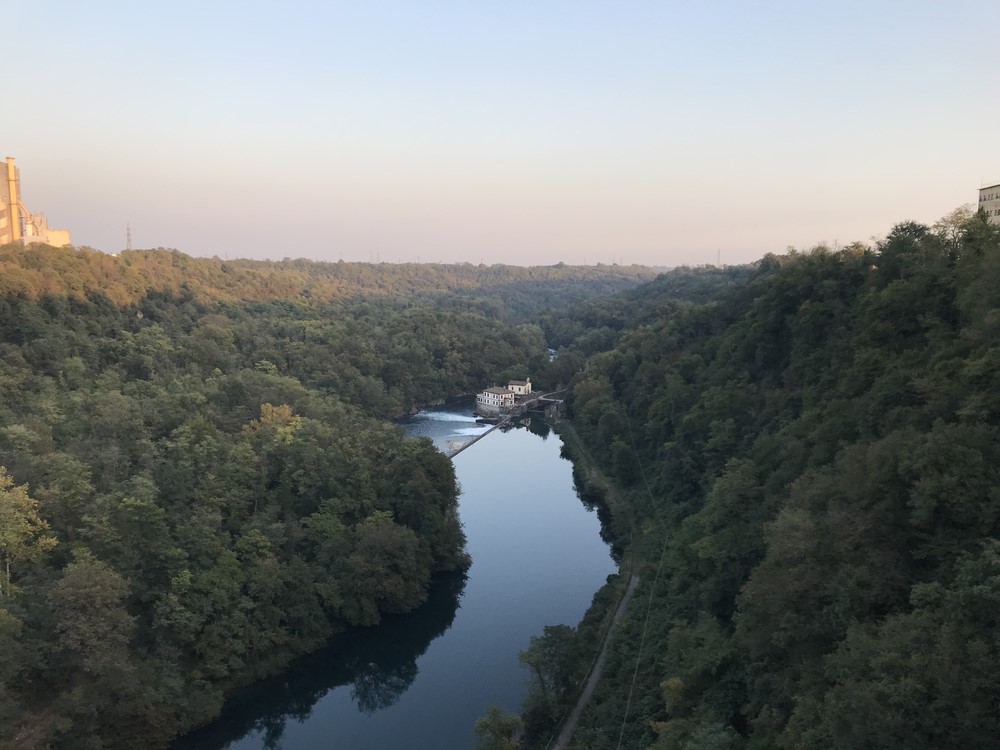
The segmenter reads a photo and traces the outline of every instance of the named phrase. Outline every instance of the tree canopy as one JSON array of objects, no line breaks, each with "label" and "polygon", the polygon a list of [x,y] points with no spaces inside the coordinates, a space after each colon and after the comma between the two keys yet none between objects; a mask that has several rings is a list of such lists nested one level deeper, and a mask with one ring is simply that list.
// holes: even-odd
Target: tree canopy
[{"label": "tree canopy", "polygon": [[1000,520],[1000,413],[996,325],[1000,312],[1000,231],[978,217],[957,216],[934,227],[902,223],[876,244],[766,257],[710,298],[685,302],[663,295],[669,276],[626,294],[634,302],[605,339],[595,342],[590,322],[610,319],[603,311],[617,309],[613,299],[581,304],[559,324],[586,362],[568,394],[573,422],[602,469],[622,487],[637,529],[641,582],[599,687],[573,740],[582,747],[616,747],[623,720],[623,746],[675,750],[700,748],[983,748],[995,744],[1000,686],[993,664],[1000,658],[995,586]]},{"label": "tree canopy", "polygon": [[[345,264],[222,262],[165,251],[138,251],[113,257],[85,249],[32,247],[0,247],[0,690],[0,742],[11,747],[162,747],[179,732],[212,718],[232,688],[279,670],[297,655],[316,649],[335,633],[379,622],[384,614],[410,611],[426,600],[433,576],[468,566],[452,464],[426,440],[409,439],[387,419],[510,376],[544,373],[549,364],[543,333],[526,316],[547,298],[567,301],[648,278],[649,269],[533,269]],[[377,704],[382,687],[365,692]]]}]

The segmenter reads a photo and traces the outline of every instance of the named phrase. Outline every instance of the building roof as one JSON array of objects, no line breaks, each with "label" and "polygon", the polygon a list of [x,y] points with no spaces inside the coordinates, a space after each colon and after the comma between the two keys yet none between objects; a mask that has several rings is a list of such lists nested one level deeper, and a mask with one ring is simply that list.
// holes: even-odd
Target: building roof
[{"label": "building roof", "polygon": [[484,389],[483,393],[491,393],[501,395],[513,394],[508,388],[494,387]]},{"label": "building roof", "polygon": [[980,188],[980,191],[992,189],[996,188],[1000,188],[1000,183]]},{"label": "building roof", "polygon": [[522,386],[528,385],[530,383],[530,379],[525,381],[519,380],[513,380],[509,381],[509,385],[513,385]]}]

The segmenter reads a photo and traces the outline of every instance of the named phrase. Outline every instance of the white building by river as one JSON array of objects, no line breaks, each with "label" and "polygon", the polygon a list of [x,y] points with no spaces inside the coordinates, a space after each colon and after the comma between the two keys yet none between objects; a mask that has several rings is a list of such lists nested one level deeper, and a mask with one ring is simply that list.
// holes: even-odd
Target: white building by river
[{"label": "white building by river", "polygon": [[483,416],[497,416],[513,407],[515,403],[515,393],[507,388],[493,387],[485,390],[476,395],[476,412]]},{"label": "white building by river", "polygon": [[507,412],[520,402],[524,402],[533,393],[530,378],[526,380],[511,380],[506,387],[494,387],[488,388],[478,394],[476,398],[476,413],[485,417],[495,417]]}]

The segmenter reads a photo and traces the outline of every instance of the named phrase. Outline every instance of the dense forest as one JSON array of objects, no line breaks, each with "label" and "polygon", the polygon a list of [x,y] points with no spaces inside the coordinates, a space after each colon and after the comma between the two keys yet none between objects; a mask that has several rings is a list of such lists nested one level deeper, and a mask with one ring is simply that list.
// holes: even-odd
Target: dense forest
[{"label": "dense forest", "polygon": [[6,246],[0,249],[0,623],[0,743],[7,747],[101,748],[162,747],[177,733],[215,716],[230,689],[281,669],[296,655],[316,649],[338,631],[379,622],[382,614],[412,610],[427,598],[432,576],[468,565],[456,503],[458,490],[451,463],[426,440],[408,439],[387,419],[538,367],[539,379],[558,377],[540,327],[525,320],[549,299],[569,302],[603,290],[623,289],[653,275],[648,269],[433,267],[204,260],[169,251],[141,251],[114,257],[86,249]]},{"label": "dense forest", "polygon": [[453,467],[425,441],[406,439],[387,419],[497,380],[528,375],[544,388],[568,384],[570,423],[562,428],[583,501],[601,511],[606,533],[623,565],[578,627],[551,626],[527,643],[522,659],[533,687],[520,720],[491,709],[479,726],[484,747],[544,747],[571,703],[630,573],[639,574],[638,589],[613,639],[604,674],[574,736],[574,747],[715,750],[993,747],[1000,730],[1000,384],[1000,228],[958,213],[933,227],[902,223],[876,244],[788,253],[739,268],[678,269],[655,277],[647,269],[548,267],[412,266],[199,260],[171,251],[140,251],[115,258],[88,250],[0,247],[0,706],[0,746],[72,748],[155,747],[215,714],[230,689],[271,673],[340,632],[419,605],[444,573],[466,566]]},{"label": "dense forest", "polygon": [[[959,212],[933,227],[903,222],[876,244],[769,256],[727,281],[714,271],[717,292],[702,302],[671,299],[668,276],[617,299],[630,301],[629,311],[607,299],[543,321],[574,336],[587,355],[569,394],[572,420],[586,451],[618,493],[577,472],[586,496],[603,496],[612,512],[611,534],[636,557],[640,582],[600,683],[574,736],[573,747],[718,750],[996,747],[1000,731],[1000,456],[1000,228]],[[523,745],[543,747],[593,655],[569,629],[547,628],[523,654],[540,672],[524,715]],[[500,730],[483,745],[501,747],[519,724],[489,716]],[[606,326],[604,351],[594,351],[593,331]],[[611,607],[606,591],[596,611]]]}]

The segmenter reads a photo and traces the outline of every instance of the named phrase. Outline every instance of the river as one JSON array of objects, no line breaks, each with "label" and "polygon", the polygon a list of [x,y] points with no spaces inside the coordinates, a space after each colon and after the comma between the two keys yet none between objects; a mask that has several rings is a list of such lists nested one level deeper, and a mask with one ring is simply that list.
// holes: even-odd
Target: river
[{"label": "river", "polygon": [[[517,656],[546,625],[578,623],[596,591],[616,569],[607,545],[601,541],[598,516],[585,508],[574,491],[570,463],[560,456],[561,439],[538,419],[530,427],[495,431],[453,458],[461,488],[460,511],[473,564],[467,574],[436,577],[427,603],[411,614],[383,618],[382,624],[335,638],[328,648],[299,660],[282,676],[258,683],[231,701],[217,721],[175,743],[175,750],[308,750],[315,747],[343,750],[466,750],[474,746],[473,723],[492,703],[514,712],[526,694],[528,677]],[[442,451],[485,431],[471,416],[472,403],[465,401],[449,406],[425,410],[403,422],[409,434],[430,437]]]}]

